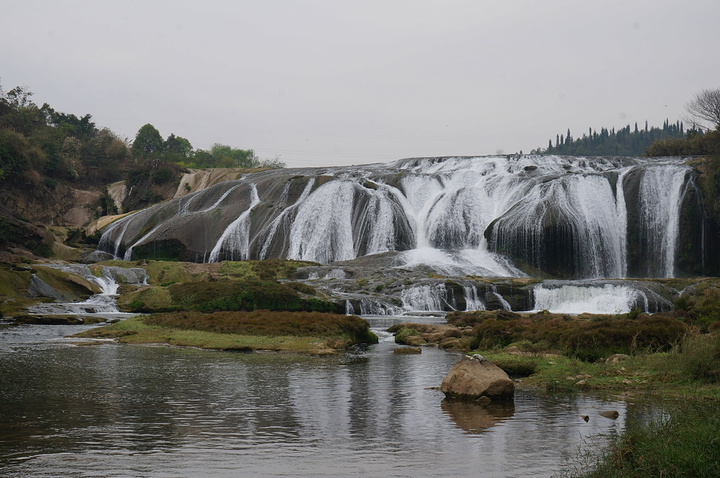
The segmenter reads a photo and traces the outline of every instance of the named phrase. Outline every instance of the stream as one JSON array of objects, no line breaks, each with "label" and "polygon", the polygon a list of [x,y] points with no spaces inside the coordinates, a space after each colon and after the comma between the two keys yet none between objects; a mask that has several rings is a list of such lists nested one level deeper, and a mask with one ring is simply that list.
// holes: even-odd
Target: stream
[{"label": "stream", "polygon": [[[384,329],[409,317],[367,317],[381,340],[379,344],[330,356],[306,356],[270,353],[244,354],[162,346],[127,346],[105,341],[86,346],[64,337],[91,326],[0,325],[0,476],[155,477],[212,476],[471,476],[492,477],[553,476],[577,458],[579,449],[600,447],[623,429],[627,420],[640,413],[626,402],[582,394],[571,395],[518,391],[513,404],[489,406],[445,402],[437,386],[461,355],[426,346],[420,355],[399,355],[392,352],[398,346]],[[606,410],[619,410],[620,417],[613,421],[598,414]],[[411,320],[439,320],[428,316]]]}]

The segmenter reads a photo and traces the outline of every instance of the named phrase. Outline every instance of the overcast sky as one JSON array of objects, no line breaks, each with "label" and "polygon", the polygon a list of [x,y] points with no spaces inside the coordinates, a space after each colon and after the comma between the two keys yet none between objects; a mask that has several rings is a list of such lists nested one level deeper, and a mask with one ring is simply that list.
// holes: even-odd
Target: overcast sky
[{"label": "overcast sky", "polygon": [[0,0],[0,79],[4,92],[18,85],[28,86],[38,104],[47,102],[57,110],[78,115],[91,114],[97,126],[132,139],[143,124],[152,123],[165,138],[171,133],[187,138],[197,148],[207,149],[217,142],[255,151],[262,159],[279,157],[289,167],[352,164],[386,161],[407,157],[528,152],[569,129],[577,138],[590,128],[617,127],[649,121],[650,126],[680,119],[686,102],[702,88],[720,88],[720,0],[543,0],[512,1],[393,0],[123,1]]}]

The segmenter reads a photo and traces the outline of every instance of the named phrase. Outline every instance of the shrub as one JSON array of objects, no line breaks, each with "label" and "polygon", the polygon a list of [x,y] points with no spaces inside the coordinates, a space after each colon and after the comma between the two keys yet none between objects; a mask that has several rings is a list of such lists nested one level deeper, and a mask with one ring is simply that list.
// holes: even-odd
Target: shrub
[{"label": "shrub", "polygon": [[407,344],[408,337],[420,335],[418,331],[414,329],[406,327],[402,327],[395,335],[395,342],[399,344]]},{"label": "shrub", "polygon": [[701,335],[693,334],[685,337],[681,343],[679,349],[679,354],[676,354],[681,370],[692,378],[696,380],[715,383],[720,382],[720,336],[716,335]]},{"label": "shrub", "polygon": [[493,363],[504,371],[510,376],[517,377],[526,377],[535,373],[537,366],[537,362],[533,360],[523,357],[507,357],[505,358],[497,358],[492,360]]},{"label": "shrub", "polygon": [[146,324],[172,328],[244,335],[334,337],[347,336],[357,343],[377,343],[377,337],[370,331],[368,323],[359,317],[315,312],[277,312],[265,310],[258,310],[249,312],[229,311],[211,313],[189,312],[156,314],[145,319]]},{"label": "shrub", "polygon": [[151,183],[157,185],[161,185],[166,183],[172,180],[173,174],[171,170],[167,169],[156,169],[150,173],[150,179]]},{"label": "shrub", "polygon": [[544,342],[551,348],[563,351],[567,356],[573,356],[585,361],[595,361],[602,357],[617,353],[632,353],[638,350],[668,350],[684,336],[688,329],[686,324],[669,314],[640,314],[636,312],[615,317],[607,316],[598,316],[590,318],[582,318],[559,314],[540,313],[527,315],[512,314],[517,317],[485,311],[481,313],[469,313],[469,318],[456,316],[452,319],[457,323],[475,323],[471,348],[488,350],[497,347],[504,347],[514,342],[527,341],[534,343]]},{"label": "shrub", "polygon": [[169,285],[168,289],[174,304],[182,305],[186,309],[202,311],[241,310],[249,311],[259,309],[264,309],[278,311],[335,311],[335,304],[312,298],[306,300],[302,299],[294,289],[288,285],[273,281],[257,280],[235,280],[212,282],[193,282]]}]

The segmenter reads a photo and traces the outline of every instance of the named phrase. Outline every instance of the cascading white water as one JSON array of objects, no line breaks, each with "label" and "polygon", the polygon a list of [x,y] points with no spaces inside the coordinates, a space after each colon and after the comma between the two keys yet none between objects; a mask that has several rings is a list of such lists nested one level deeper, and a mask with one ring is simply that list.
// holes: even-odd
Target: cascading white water
[{"label": "cascading white water", "polygon": [[[280,227],[284,222],[289,220],[291,214],[297,210],[298,205],[302,204],[307,198],[311,192],[315,183],[315,178],[310,178],[302,193],[296,202],[291,206],[286,208],[282,212],[271,224],[262,247],[259,258],[264,259],[268,258],[268,253],[271,247]],[[289,181],[283,189],[279,202],[286,203],[289,195],[289,188],[290,184]]]},{"label": "cascading white water", "polygon": [[463,289],[464,297],[466,305],[465,311],[485,310],[486,308],[484,303],[480,297],[476,286],[464,286]]},{"label": "cascading white water", "polygon": [[409,287],[402,290],[400,298],[403,304],[403,308],[407,311],[443,311],[448,307],[452,307],[448,301],[447,292],[444,284],[436,284],[432,285],[421,285]]},{"label": "cascading white water", "polygon": [[117,293],[119,286],[116,276],[120,276],[125,283],[140,285],[146,283],[147,275],[144,270],[138,268],[126,269],[102,266],[99,275],[95,275],[88,266],[77,264],[63,264],[59,265],[49,264],[45,266],[58,269],[75,274],[100,287],[101,293],[93,295],[83,302],[60,302],[36,304],[28,307],[28,313],[36,315],[56,315],[97,316],[106,318],[117,317],[126,317],[133,314],[121,313],[117,308]]},{"label": "cascading white water", "polygon": [[290,231],[290,245],[288,257],[292,259],[308,260],[326,263],[338,260],[349,260],[355,257],[353,244],[352,223],[352,206],[356,186],[354,182],[346,181],[334,181],[322,185],[307,198],[298,208],[298,212]]},{"label": "cascading white water", "polygon": [[250,214],[253,208],[260,203],[256,185],[251,183],[250,191],[251,199],[250,206],[243,212],[225,230],[211,251],[209,258],[209,262],[219,262],[222,252],[225,252],[225,257],[231,260],[243,260],[249,258],[249,244]]},{"label": "cascading white water", "polygon": [[[649,166],[644,172],[640,187],[640,195],[642,203],[642,218],[647,234],[647,247],[651,256],[655,258],[659,266],[657,271],[663,277],[674,277],[675,255],[679,224],[679,217],[683,186],[686,180],[687,168],[676,165],[664,165],[660,166]],[[648,270],[648,274],[655,275],[653,270]]]},{"label": "cascading white water", "polygon": [[[264,259],[274,256],[327,263],[390,251],[401,252],[393,265],[405,267],[427,266],[443,274],[503,277],[524,275],[508,257],[536,269],[564,261],[553,273],[559,277],[588,278],[622,278],[628,274],[628,208],[641,220],[642,235],[648,238],[648,257],[644,263],[662,263],[661,272],[648,271],[654,275],[673,276],[678,230],[678,215],[690,167],[673,158],[661,162],[627,158],[575,158],[552,156],[500,156],[475,158],[433,158],[402,160],[393,163],[343,168],[265,172],[185,196],[176,204],[158,205],[121,220],[109,227],[102,239],[101,248],[117,253],[128,243],[126,257],[131,259],[133,247],[157,240],[175,240],[189,248],[196,247],[176,232],[187,222],[173,228],[164,226],[192,214],[213,214],[220,224],[231,224],[221,230],[205,229],[210,245],[198,240],[198,244],[211,250],[188,250],[187,256],[218,261],[228,259]],[[242,186],[250,187],[252,198],[241,211],[220,204],[240,200],[236,192]],[[299,177],[292,194],[302,193],[290,205],[291,183]],[[280,188],[274,178],[285,183]],[[634,197],[630,205],[626,197]]]},{"label": "cascading white water", "polygon": [[647,305],[647,298],[642,291],[626,286],[605,284],[604,286],[588,286],[566,285],[554,288],[547,288],[541,285],[534,288],[533,292],[535,300],[534,308],[536,311],[545,310],[555,313],[578,314],[584,313],[607,314],[613,314],[628,313],[640,300]]}]

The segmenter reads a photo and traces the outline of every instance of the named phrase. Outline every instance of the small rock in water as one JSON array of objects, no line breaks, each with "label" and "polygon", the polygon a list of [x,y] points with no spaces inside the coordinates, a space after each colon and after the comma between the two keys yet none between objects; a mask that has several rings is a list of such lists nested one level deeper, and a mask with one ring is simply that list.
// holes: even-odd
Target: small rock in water
[{"label": "small rock in water", "polygon": [[423,350],[419,347],[400,347],[395,349],[394,348],[394,353],[402,355],[407,354],[421,354]]},{"label": "small rock in water", "polygon": [[590,421],[589,420],[589,416],[587,415],[581,415],[581,418],[586,422]]},{"label": "small rock in water", "polygon": [[619,412],[615,410],[610,410],[612,411],[605,411],[598,413],[602,416],[613,420],[618,418],[619,416]]}]

